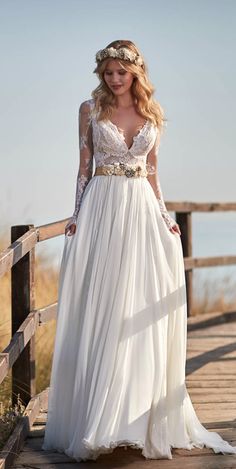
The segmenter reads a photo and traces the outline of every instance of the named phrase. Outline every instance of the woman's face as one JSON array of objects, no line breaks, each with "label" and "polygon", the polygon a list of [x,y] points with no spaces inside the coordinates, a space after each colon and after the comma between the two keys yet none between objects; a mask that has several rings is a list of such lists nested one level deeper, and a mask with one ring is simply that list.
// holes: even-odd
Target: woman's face
[{"label": "woman's face", "polygon": [[105,81],[107,85],[115,95],[119,95],[119,96],[123,94],[129,90],[132,84],[134,77],[132,73],[127,71],[123,68],[121,66],[117,60],[110,60],[108,63],[103,76]]}]

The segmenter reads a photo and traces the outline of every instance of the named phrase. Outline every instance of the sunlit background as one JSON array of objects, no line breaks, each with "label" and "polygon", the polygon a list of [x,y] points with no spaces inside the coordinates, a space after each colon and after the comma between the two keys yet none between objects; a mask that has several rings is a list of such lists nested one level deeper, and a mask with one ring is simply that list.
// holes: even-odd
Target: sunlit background
[{"label": "sunlit background", "polygon": [[[130,39],[138,45],[148,65],[149,76],[156,90],[155,95],[164,109],[168,123],[159,152],[159,169],[163,193],[166,201],[236,201],[235,178],[236,171],[235,144],[236,66],[235,54],[236,36],[236,2],[232,0],[168,0],[164,1],[119,0],[119,2],[82,0],[6,0],[0,2],[0,47],[1,59],[0,92],[1,103],[0,150],[1,161],[0,200],[1,232],[10,232],[11,225],[32,223],[36,226],[69,217],[74,211],[75,186],[79,162],[77,121],[78,106],[82,101],[91,97],[91,91],[97,86],[97,77],[93,72],[95,65],[95,52],[115,39]],[[201,214],[193,216],[193,254],[199,256],[236,254],[236,216],[234,212],[222,214]],[[47,252],[51,263],[59,267],[64,243],[64,236],[37,245],[36,252]],[[236,278],[236,270],[234,266],[198,270],[195,275],[211,278],[229,275],[229,281]]]}]

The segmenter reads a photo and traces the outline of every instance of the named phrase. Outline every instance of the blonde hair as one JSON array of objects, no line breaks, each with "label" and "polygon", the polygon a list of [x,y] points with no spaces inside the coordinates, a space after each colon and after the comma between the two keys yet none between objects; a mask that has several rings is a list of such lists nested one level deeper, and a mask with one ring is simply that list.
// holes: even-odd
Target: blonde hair
[{"label": "blonde hair", "polygon": [[[137,65],[126,60],[116,59],[123,68],[134,75],[134,79],[131,86],[131,92],[134,98],[134,102],[138,113],[158,127],[161,133],[163,131],[164,121],[167,121],[164,117],[164,112],[160,104],[153,97],[155,89],[149,80],[147,72],[147,66],[142,58],[143,62],[142,65]],[[98,113],[98,120],[105,120],[111,118],[113,110],[115,107],[116,98],[105,82],[103,75],[108,63],[112,58],[108,57],[97,64],[94,73],[96,73],[100,81],[100,83],[95,90],[92,91],[91,95],[95,102],[95,108]],[[106,48],[111,47],[117,49],[124,47],[141,56],[140,52],[133,42],[126,40],[116,40],[107,45]]]}]

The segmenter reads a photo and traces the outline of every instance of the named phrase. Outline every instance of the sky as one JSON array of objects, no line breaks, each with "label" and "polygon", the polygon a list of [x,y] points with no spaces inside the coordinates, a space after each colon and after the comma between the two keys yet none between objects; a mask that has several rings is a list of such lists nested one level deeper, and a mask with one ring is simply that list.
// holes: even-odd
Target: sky
[{"label": "sky", "polygon": [[0,156],[1,160],[0,183],[0,204],[1,230],[16,224],[32,223],[36,226],[67,218],[73,213],[76,179],[79,163],[77,116],[80,103],[89,98],[98,81],[94,73],[96,52],[115,39],[130,39],[138,46],[148,66],[149,78],[155,88],[155,97],[160,103],[168,120],[159,153],[159,174],[165,201],[235,201],[236,147],[235,139],[236,71],[236,0],[162,0],[148,1],[134,0],[114,2],[106,0],[0,0],[0,47],[1,63],[0,86]]}]

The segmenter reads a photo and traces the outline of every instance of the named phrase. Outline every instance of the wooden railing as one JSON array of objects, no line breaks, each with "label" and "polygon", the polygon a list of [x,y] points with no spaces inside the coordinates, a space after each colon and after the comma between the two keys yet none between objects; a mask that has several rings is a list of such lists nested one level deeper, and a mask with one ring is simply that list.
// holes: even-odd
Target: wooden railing
[{"label": "wooden railing", "polygon": [[[32,224],[11,226],[11,245],[0,254],[0,277],[12,268],[11,282],[12,314],[12,340],[0,355],[0,384],[12,367],[12,404],[16,403],[17,396],[20,392],[22,402],[26,405],[35,394],[35,332],[37,327],[56,317],[57,309],[57,302],[35,310],[35,247],[37,243],[57,236],[64,235],[65,226],[69,218],[60,221],[36,227]],[[176,220],[180,227],[184,258],[186,280],[188,315],[191,315],[192,305],[192,273],[194,268],[236,264],[236,256],[225,256],[197,258],[192,258],[192,213],[197,212],[236,211],[236,203],[204,203],[182,202],[166,202],[167,210],[175,212]],[[24,381],[24,390],[18,388],[18,383]]]}]

